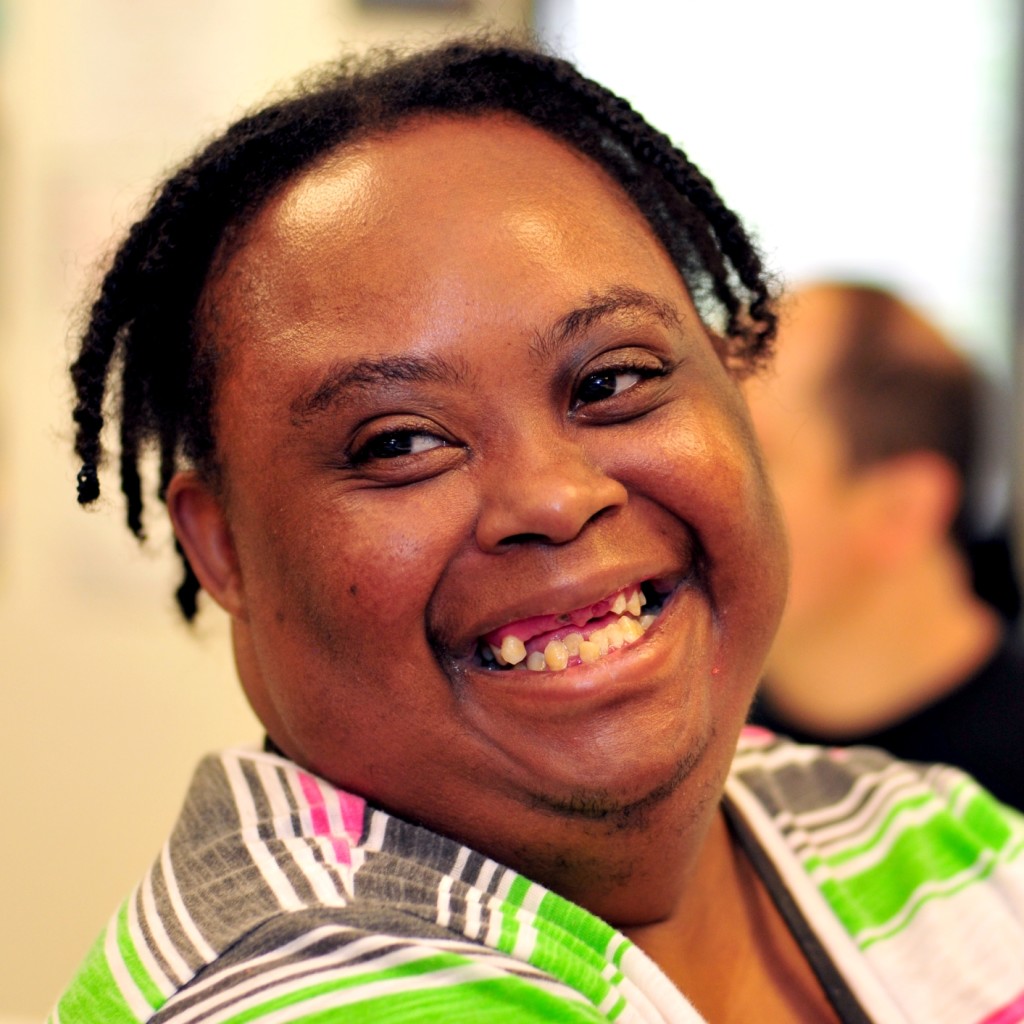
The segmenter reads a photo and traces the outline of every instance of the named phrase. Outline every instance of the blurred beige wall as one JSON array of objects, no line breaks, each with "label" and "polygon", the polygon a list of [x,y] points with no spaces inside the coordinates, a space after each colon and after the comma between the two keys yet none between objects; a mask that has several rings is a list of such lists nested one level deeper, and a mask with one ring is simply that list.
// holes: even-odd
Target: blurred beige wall
[{"label": "blurred beige wall", "polygon": [[124,529],[116,481],[108,475],[100,511],[86,515],[75,504],[66,382],[71,323],[99,258],[166,169],[229,119],[310,64],[329,59],[338,49],[488,25],[519,26],[528,16],[529,0],[480,0],[459,13],[367,11],[351,0],[8,0],[0,5],[0,634],[4,711],[0,718],[2,857],[0,866],[0,1021],[43,1018],[98,931],[153,857],[172,823],[195,761],[203,752],[234,743],[258,743],[262,735],[235,682],[223,616],[209,608],[192,632],[178,622],[171,597],[177,575],[166,529],[151,521],[152,543],[142,552]]}]

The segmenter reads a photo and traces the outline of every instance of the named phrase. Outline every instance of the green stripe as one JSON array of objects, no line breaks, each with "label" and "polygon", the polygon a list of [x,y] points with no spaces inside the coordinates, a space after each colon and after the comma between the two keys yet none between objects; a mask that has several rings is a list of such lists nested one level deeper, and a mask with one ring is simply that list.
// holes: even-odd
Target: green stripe
[{"label": "green stripe", "polygon": [[[972,878],[956,883],[956,877],[970,870],[986,850],[998,860],[1006,858],[1016,831],[1000,805],[980,789],[964,806],[961,819],[942,808],[928,821],[908,827],[895,841],[883,859],[861,872],[844,880],[827,879],[819,883],[820,889],[849,932],[855,936],[867,930],[875,930],[897,917],[914,897],[915,892],[927,883],[951,883],[952,892],[974,883]],[[850,861],[850,851],[845,851],[833,858],[807,858],[806,868],[827,872],[829,867]],[[860,854],[877,844],[884,828],[869,843],[859,845],[855,851]],[[920,803],[911,801],[899,805],[900,809]],[[985,870],[981,877],[987,876],[991,870]]]},{"label": "green stripe", "polygon": [[139,1024],[139,1020],[128,1006],[114,978],[104,953],[105,932],[91,948],[73,981],[58,1002],[58,1012],[62,1024]]},{"label": "green stripe", "polygon": [[[409,990],[347,1002],[343,1005],[288,1018],[298,1024],[327,1024],[338,1021],[340,1015],[349,1024],[420,1022],[427,1020],[482,1022],[489,1024],[510,1024],[552,1021],[573,1024],[598,1021],[602,1018],[593,1007],[571,1002],[537,988],[525,980],[507,976],[452,985]],[[429,974],[451,967],[473,963],[468,958],[441,953],[412,964],[362,975],[327,981],[291,991],[229,1018],[226,1024],[243,1024],[316,998],[380,981],[405,981],[420,974],[429,981]]]},{"label": "green stripe", "polygon": [[529,960],[534,965],[580,992],[595,1005],[600,1005],[606,998],[612,984],[603,974],[609,963],[606,953],[617,934],[614,929],[582,908],[547,891],[542,901],[536,921],[537,939]]},{"label": "green stripe", "polygon": [[616,930],[581,907],[547,891],[538,909],[538,923],[553,925],[556,932],[567,933],[584,944],[604,961],[604,953],[617,934]]},{"label": "green stripe", "polygon": [[609,1021],[615,1021],[623,1013],[627,1006],[626,1001],[624,996],[620,996],[616,1003],[607,1014],[606,1016]]},{"label": "green stripe", "polygon": [[[1001,865],[1001,861],[993,861],[974,876],[941,892],[930,893],[923,895],[904,920],[890,929],[876,934],[860,942],[861,949],[866,949],[877,942],[891,938],[906,929],[913,920],[921,907],[937,898],[950,898],[973,885],[986,879]],[[1022,847],[1014,851],[1014,857],[1021,852]]]},{"label": "green stripe", "polygon": [[502,904],[499,911],[502,916],[502,925],[500,934],[497,941],[497,948],[502,952],[511,953],[516,945],[520,929],[520,923],[516,916],[532,886],[530,882],[522,876],[516,875]]},{"label": "green stripe", "polygon": [[1019,838],[1024,834],[1024,822],[1015,812],[999,803],[993,796],[983,789],[978,789],[966,806],[962,818],[964,826],[976,834],[992,849],[1002,851],[1013,839],[1015,835]]},{"label": "green stripe", "polygon": [[943,808],[932,793],[924,793],[893,803],[880,824],[870,836],[857,844],[827,856],[818,855],[805,861],[805,868],[812,870],[822,864],[830,866],[840,866],[856,858],[862,857],[879,844],[889,832],[895,818],[903,813],[932,803],[936,804],[936,814],[943,814]]},{"label": "green stripe", "polygon": [[123,960],[131,977],[150,1006],[155,1010],[159,1008],[165,1000],[158,987],[154,982],[140,960],[128,928],[128,901],[121,906],[117,919],[117,944]]}]

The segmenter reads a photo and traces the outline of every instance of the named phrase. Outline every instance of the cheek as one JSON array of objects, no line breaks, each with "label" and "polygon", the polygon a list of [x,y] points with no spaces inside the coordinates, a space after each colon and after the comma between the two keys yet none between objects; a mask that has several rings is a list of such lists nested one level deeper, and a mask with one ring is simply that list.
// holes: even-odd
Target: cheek
[{"label": "cheek", "polygon": [[317,649],[362,659],[377,647],[398,643],[407,646],[424,632],[425,609],[463,531],[458,516],[443,513],[436,496],[424,493],[430,488],[409,488],[394,492],[370,491],[331,500],[269,504],[270,514],[247,518],[246,542],[239,547],[247,597],[253,613],[277,628],[289,624],[315,634]]},{"label": "cheek", "polygon": [[[774,508],[767,482],[754,456],[753,442],[742,424],[713,408],[697,408],[683,414],[661,419],[647,427],[631,459],[622,458],[624,471],[630,476],[633,489],[654,499],[697,529],[701,536],[720,537],[722,543],[736,544],[749,534],[756,535],[763,530],[770,534],[773,528]],[[631,460],[635,469],[631,473],[627,465]]]},{"label": "cheek", "polygon": [[643,456],[645,471],[636,477],[635,487],[691,527],[708,555],[715,600],[721,608],[728,608],[730,621],[747,636],[743,642],[756,661],[767,647],[781,613],[788,577],[788,556],[781,516],[766,474],[756,454],[755,442],[743,419],[712,407],[699,408],[675,424],[663,424],[648,437]]}]

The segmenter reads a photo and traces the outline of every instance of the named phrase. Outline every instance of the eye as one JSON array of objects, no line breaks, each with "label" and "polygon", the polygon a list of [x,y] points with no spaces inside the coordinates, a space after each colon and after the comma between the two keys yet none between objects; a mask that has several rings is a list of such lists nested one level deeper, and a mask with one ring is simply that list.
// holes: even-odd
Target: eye
[{"label": "eye", "polygon": [[358,464],[376,460],[388,460],[411,456],[419,455],[434,449],[448,446],[448,441],[433,434],[421,431],[407,430],[395,430],[379,434],[371,438],[353,452],[352,461]]},{"label": "eye", "polygon": [[608,413],[614,409],[623,412],[620,408],[620,401],[633,405],[625,396],[635,397],[639,400],[649,390],[642,385],[653,378],[667,377],[671,372],[671,366],[643,351],[628,355],[620,353],[617,362],[595,369],[583,376],[576,387],[571,402],[571,411],[576,412],[608,402]]},{"label": "eye", "polygon": [[581,382],[575,397],[577,403],[589,404],[611,398],[631,388],[645,378],[645,374],[634,368],[618,368],[598,371],[590,374]]}]

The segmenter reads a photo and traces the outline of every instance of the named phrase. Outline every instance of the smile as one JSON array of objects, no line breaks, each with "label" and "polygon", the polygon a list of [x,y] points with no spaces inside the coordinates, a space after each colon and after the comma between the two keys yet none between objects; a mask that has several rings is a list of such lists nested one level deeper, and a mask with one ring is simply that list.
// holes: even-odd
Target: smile
[{"label": "smile", "polygon": [[650,580],[624,588],[593,604],[564,613],[536,616],[509,623],[482,636],[478,641],[476,659],[479,666],[496,671],[556,672],[582,664],[590,664],[639,640],[656,620],[678,581]]}]

